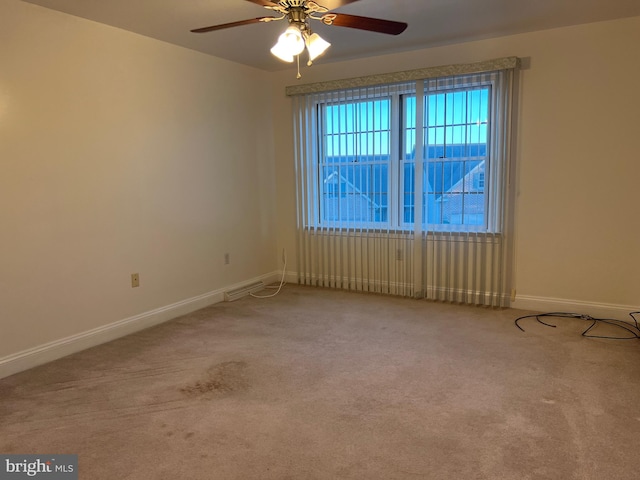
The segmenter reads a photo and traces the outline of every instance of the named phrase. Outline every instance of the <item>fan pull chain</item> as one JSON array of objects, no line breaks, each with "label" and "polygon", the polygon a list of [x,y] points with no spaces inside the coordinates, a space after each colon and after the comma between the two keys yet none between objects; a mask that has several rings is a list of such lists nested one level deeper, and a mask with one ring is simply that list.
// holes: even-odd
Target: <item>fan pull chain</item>
[{"label": "fan pull chain", "polygon": [[296,78],[299,79],[301,78],[300,67],[300,63],[299,59],[300,55],[298,55],[296,56],[297,60],[297,74]]}]

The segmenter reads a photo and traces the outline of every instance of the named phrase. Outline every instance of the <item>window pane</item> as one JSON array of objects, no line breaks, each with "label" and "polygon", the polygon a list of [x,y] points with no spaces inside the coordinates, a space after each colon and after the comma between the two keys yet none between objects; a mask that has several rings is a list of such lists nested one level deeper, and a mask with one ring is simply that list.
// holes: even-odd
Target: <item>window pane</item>
[{"label": "window pane", "polygon": [[446,93],[446,124],[449,125],[465,123],[466,111],[466,92]]},{"label": "window pane", "polygon": [[403,204],[402,219],[404,223],[413,223],[415,214],[414,209],[415,174],[415,162],[408,162],[404,164],[403,181],[404,188],[403,195]]},{"label": "window pane", "polygon": [[425,168],[426,178],[424,186],[426,223],[445,225],[486,225],[485,206],[485,195],[486,191],[484,166],[487,153],[489,87],[425,94],[425,140],[427,144],[427,155]]},{"label": "window pane", "polygon": [[428,120],[426,124],[430,126],[443,126],[445,123],[445,94],[434,94],[426,97],[426,100],[428,100],[428,106],[427,110],[428,114]]},{"label": "window pane", "polygon": [[400,206],[399,215],[401,224],[413,223],[415,214],[414,207],[415,175],[416,122],[416,97],[411,95],[406,95],[401,97],[403,102],[402,107],[403,114],[402,123],[404,127],[403,144],[402,150],[403,154],[400,175]]},{"label": "window pane", "polygon": [[366,101],[324,106],[324,140],[325,156],[321,161],[323,165],[321,182],[323,187],[318,190],[321,197],[321,220],[329,222],[364,223],[388,221],[388,206],[390,143],[390,99],[378,99]]}]

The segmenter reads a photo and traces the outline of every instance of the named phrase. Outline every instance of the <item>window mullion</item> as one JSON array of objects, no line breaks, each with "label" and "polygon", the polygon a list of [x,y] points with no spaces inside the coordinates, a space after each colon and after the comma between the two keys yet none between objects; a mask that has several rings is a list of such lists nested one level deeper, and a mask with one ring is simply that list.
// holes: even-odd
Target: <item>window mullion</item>
[{"label": "window mullion", "polygon": [[425,91],[424,81],[421,80],[416,82],[416,103],[414,163],[415,174],[414,181],[414,223],[413,246],[413,262],[415,266],[420,266],[420,268],[414,268],[413,275],[414,296],[422,296],[424,293],[424,279],[422,266],[423,262],[423,230],[424,166],[425,149],[424,146],[424,119],[425,115],[424,104]]},{"label": "window mullion", "polygon": [[389,197],[388,201],[389,223],[390,227],[397,228],[401,227],[402,192],[401,185],[401,166],[400,157],[402,129],[402,125],[401,110],[400,106],[401,96],[396,92],[391,97],[390,138],[390,152],[388,164],[389,178]]},{"label": "window mullion", "polygon": [[424,158],[425,154],[424,129],[424,81],[418,81],[416,84],[416,93],[415,144],[414,165],[415,171],[414,184],[414,232],[417,236],[422,233],[422,228],[424,221],[423,215],[424,181]]}]

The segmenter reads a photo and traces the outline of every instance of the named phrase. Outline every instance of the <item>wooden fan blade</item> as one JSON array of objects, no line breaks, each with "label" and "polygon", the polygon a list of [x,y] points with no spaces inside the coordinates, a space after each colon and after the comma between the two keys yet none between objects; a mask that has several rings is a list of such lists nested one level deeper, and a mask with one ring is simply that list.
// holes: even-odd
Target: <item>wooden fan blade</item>
[{"label": "wooden fan blade", "polygon": [[360,0],[312,0],[317,4],[328,9],[329,10],[333,10],[341,7],[355,2]]},{"label": "wooden fan blade", "polygon": [[247,0],[247,1],[263,6],[268,6],[270,7],[277,6],[277,3],[272,1],[266,0]]},{"label": "wooden fan blade", "polygon": [[352,28],[387,34],[394,35],[398,35],[404,31],[408,26],[406,23],[367,17],[345,14],[336,14],[333,13],[322,16],[323,23],[330,25]]},{"label": "wooden fan blade", "polygon": [[263,22],[267,19],[276,19],[279,17],[257,17],[259,18],[250,19],[239,21],[223,24],[218,25],[199,28],[191,30],[191,32],[196,33],[204,33],[233,27]]}]

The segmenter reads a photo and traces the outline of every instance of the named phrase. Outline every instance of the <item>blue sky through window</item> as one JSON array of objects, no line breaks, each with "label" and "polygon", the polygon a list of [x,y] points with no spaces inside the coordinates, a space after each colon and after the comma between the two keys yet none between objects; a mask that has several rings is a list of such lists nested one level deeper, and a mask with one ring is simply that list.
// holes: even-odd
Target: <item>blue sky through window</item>
[{"label": "blue sky through window", "polygon": [[[454,145],[485,144],[487,137],[487,126],[489,111],[489,88],[479,88],[475,89],[425,95],[425,117],[424,121],[425,133],[425,143],[429,145]],[[407,96],[405,103],[405,158],[410,158],[415,147],[416,109],[416,96]]]},{"label": "blue sky through window", "polygon": [[327,106],[325,111],[326,119],[326,136],[325,141],[326,155],[330,157],[343,156],[371,156],[390,155],[390,99],[382,99],[380,100],[366,101]]}]

